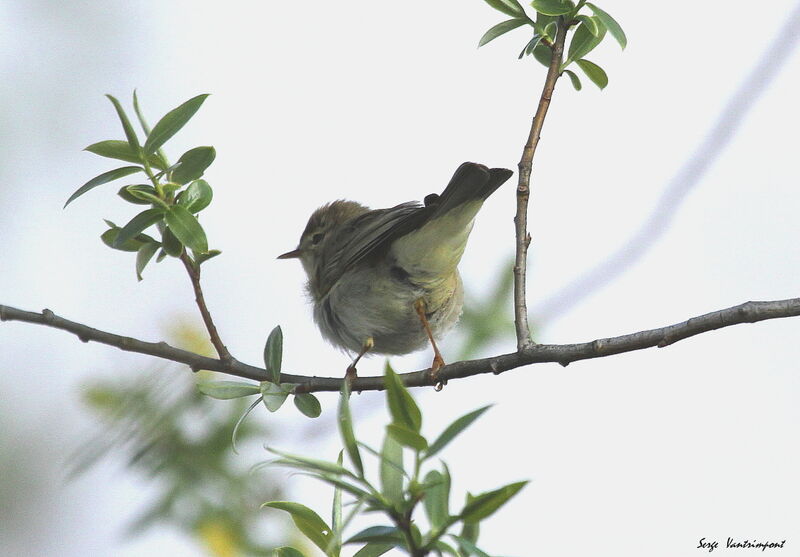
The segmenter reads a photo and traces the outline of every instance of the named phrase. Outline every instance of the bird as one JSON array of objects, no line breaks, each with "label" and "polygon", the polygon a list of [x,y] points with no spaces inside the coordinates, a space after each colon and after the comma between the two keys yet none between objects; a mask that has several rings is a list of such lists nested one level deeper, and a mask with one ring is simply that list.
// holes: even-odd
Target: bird
[{"label": "bird", "polygon": [[314,320],[326,341],[356,356],[344,374],[350,381],[357,376],[356,365],[365,354],[403,355],[423,348],[430,342],[434,355],[430,370],[432,381],[437,384],[438,371],[446,364],[435,341],[453,327],[461,315],[464,299],[462,280],[457,268],[462,256],[476,216],[486,199],[511,177],[513,171],[503,168],[492,168],[472,162],[464,162],[457,169],[441,194],[428,194],[422,202],[405,202],[390,208],[372,210],[358,202],[340,199],[321,206],[309,218],[296,249],[279,255],[277,259],[299,259],[307,276],[306,291],[313,305]]}]

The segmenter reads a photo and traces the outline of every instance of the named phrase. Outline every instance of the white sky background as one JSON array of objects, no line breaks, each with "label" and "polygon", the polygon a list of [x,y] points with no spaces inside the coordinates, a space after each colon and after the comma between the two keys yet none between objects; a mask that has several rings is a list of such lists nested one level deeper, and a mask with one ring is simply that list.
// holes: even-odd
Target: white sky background
[{"label": "white sky background", "polygon": [[[84,2],[10,2],[0,9],[0,303],[31,310],[49,307],[62,316],[115,332],[158,341],[178,316],[197,318],[188,281],[174,261],[150,267],[137,285],[131,255],[111,251],[99,242],[103,217],[125,223],[137,210],[118,201],[114,184],[93,191],[62,212],[63,202],[80,184],[110,167],[107,161],[80,150],[91,142],[123,136],[105,92],[127,100],[136,87],[151,121],[196,93],[213,93],[197,116],[172,142],[171,158],[196,145],[214,144],[219,157],[206,176],[216,194],[202,221],[221,257],[203,267],[207,298],[227,346],[242,360],[258,364],[268,330],[280,322],[286,337],[285,371],[340,375],[348,359],[320,340],[303,295],[301,265],[273,259],[295,245],[310,211],[328,200],[347,197],[381,208],[441,190],[458,164],[467,159],[515,169],[546,70],[530,59],[516,60],[526,32],[518,30],[477,51],[480,34],[505,17],[478,0],[435,2]],[[561,366],[547,364],[451,383],[442,393],[416,391],[431,436],[459,415],[491,401],[497,405],[444,454],[455,477],[453,505],[461,504],[464,490],[481,491],[524,478],[533,482],[483,528],[480,545],[494,555],[694,555],[699,538],[789,539],[782,555],[794,555],[800,546],[798,410],[798,320],[784,319],[705,334],[668,347]],[[677,12],[671,4],[608,0],[599,4],[622,22],[630,42],[623,54],[610,38],[588,57],[608,70],[611,84],[601,93],[590,83],[577,92],[560,80],[533,167],[529,307],[541,305],[559,288],[610,254],[639,228],[680,164],[691,154],[793,7],[794,2],[697,2]],[[796,170],[800,55],[794,54],[652,250],[622,276],[537,332],[541,342],[578,342],[660,326],[752,299],[797,297],[799,188]],[[77,401],[80,384],[100,374],[148,367],[152,361],[35,326],[10,322],[0,326],[0,418],[38,443],[28,449],[41,455],[28,506],[0,504],[28,532],[15,542],[0,540],[0,553],[34,550],[36,555],[197,555],[197,547],[165,531],[123,545],[117,537],[140,497],[141,486],[112,467],[103,467],[74,484],[61,481],[61,463],[87,423]],[[514,186],[510,182],[488,201],[477,222],[461,268],[470,292],[488,292],[513,251]],[[317,447],[295,443],[305,419],[287,411],[275,418],[287,427],[282,446],[334,458],[339,441],[331,436]],[[377,445],[383,421],[380,394],[360,396],[363,437]],[[295,497],[327,514],[329,494],[294,477]],[[392,360],[398,370],[417,370],[429,361],[427,353]],[[377,357],[359,366],[362,375],[380,373],[383,360]],[[512,337],[484,355],[514,349]],[[333,413],[335,397],[324,394],[325,416]]]}]

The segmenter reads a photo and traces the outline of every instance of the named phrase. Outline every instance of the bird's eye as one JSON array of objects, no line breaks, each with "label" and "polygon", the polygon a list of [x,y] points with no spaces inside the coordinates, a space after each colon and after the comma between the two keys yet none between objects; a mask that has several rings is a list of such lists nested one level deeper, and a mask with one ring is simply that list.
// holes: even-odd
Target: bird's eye
[{"label": "bird's eye", "polygon": [[312,244],[315,245],[319,244],[323,239],[324,237],[324,233],[317,233],[312,236]]}]

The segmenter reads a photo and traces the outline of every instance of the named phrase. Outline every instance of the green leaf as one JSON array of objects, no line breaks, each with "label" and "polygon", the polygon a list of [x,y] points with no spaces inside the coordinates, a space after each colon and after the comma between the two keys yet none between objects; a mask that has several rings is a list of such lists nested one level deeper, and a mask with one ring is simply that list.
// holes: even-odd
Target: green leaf
[{"label": "green leaf", "polygon": [[609,32],[619,44],[624,51],[627,44],[627,39],[623,30],[616,20],[606,12],[595,5],[587,2],[587,6],[593,11],[595,15],[609,31]]},{"label": "green leaf", "polygon": [[567,0],[533,0],[530,5],[538,12],[545,15],[552,16],[564,15],[574,10],[575,8],[574,4]]},{"label": "green leaf", "polygon": [[425,458],[429,458],[438,453],[458,435],[470,425],[492,406],[488,405],[460,417],[448,426],[443,432],[430,446],[426,452]]},{"label": "green leaf", "polygon": [[116,193],[124,200],[131,203],[141,205],[150,205],[154,203],[159,202],[155,188],[146,184],[135,184],[133,185],[124,186]]},{"label": "green leaf", "polygon": [[488,43],[498,37],[527,23],[527,20],[515,18],[504,21],[492,27],[486,31],[479,41],[478,48]]},{"label": "green leaf", "polygon": [[288,546],[283,546],[273,550],[273,557],[305,557],[303,553],[296,549],[292,547]]},{"label": "green leaf", "polygon": [[213,192],[209,184],[204,180],[199,179],[192,182],[187,189],[178,195],[177,202],[187,208],[191,213],[196,214],[208,206],[212,200]]},{"label": "green leaf", "polygon": [[123,177],[143,170],[143,168],[139,166],[126,166],[109,171],[99,175],[87,182],[72,194],[66,202],[64,208],[77,198],[92,189],[101,185]]},{"label": "green leaf", "polygon": [[549,67],[551,62],[552,56],[552,52],[550,48],[540,42],[532,51],[534,58],[544,66]]},{"label": "green leaf", "polygon": [[601,36],[601,24],[598,19],[585,15],[581,14],[576,16],[576,20],[583,22],[586,26],[589,31],[595,36]]},{"label": "green leaf", "polygon": [[576,30],[570,43],[567,59],[562,66],[565,67],[575,60],[582,58],[597,46],[601,42],[605,35],[605,28],[601,28],[600,34],[596,36],[588,29],[585,23],[581,23]]},{"label": "green leaf", "polygon": [[166,221],[170,229],[181,243],[198,253],[204,253],[208,251],[207,239],[204,231],[196,218],[184,207],[180,205],[171,205],[165,216]]},{"label": "green leaf", "polygon": [[602,90],[608,85],[608,77],[605,71],[600,67],[592,62],[585,59],[576,60],[576,63],[591,81],[597,85]]},{"label": "green leaf", "polygon": [[345,449],[352,464],[360,477],[364,477],[364,470],[362,461],[353,429],[352,417],[349,404],[350,392],[349,382],[344,381],[342,387],[339,403],[338,416],[339,428]]},{"label": "green leaf", "polygon": [[399,377],[387,364],[385,372],[386,393],[387,401],[394,424],[400,424],[418,433],[421,429],[422,417],[419,408]]},{"label": "green leaf", "polygon": [[570,79],[573,86],[575,90],[579,91],[583,88],[580,80],[576,74],[570,70],[564,70],[564,73],[566,73]]},{"label": "green leaf", "polygon": [[[134,110],[141,126],[146,136],[150,134],[151,129],[146,120],[140,107],[136,90],[133,91],[133,102]],[[167,170],[169,167],[168,159],[162,149],[158,149],[156,154],[149,158],[154,158],[160,162],[156,165],[150,164],[156,167],[163,171]]]},{"label": "green leaf", "polygon": [[148,135],[144,148],[145,154],[150,154],[154,152],[159,148],[185,125],[200,107],[209,94],[201,94],[187,101],[178,107],[169,112],[156,124]]},{"label": "green leaf", "polygon": [[380,477],[382,489],[382,494],[393,504],[397,507],[403,500],[403,455],[402,446],[393,436],[386,434],[380,456]]},{"label": "green leaf", "polygon": [[138,282],[142,280],[142,273],[149,262],[161,246],[161,244],[156,242],[147,242],[142,245],[137,252],[136,265],[136,274]]},{"label": "green leaf", "polygon": [[530,55],[542,39],[542,35],[536,34],[526,45],[519,54],[518,59],[522,59],[525,56]]},{"label": "green leaf", "polygon": [[457,542],[463,552],[464,550],[467,554],[473,557],[489,557],[491,556],[480,549],[471,541],[463,537],[451,534],[451,537]]},{"label": "green leaf", "polygon": [[156,258],[156,262],[159,263],[165,259],[168,254],[163,247]]},{"label": "green leaf", "polygon": [[354,557],[379,557],[395,547],[395,544],[391,543],[390,544],[375,542],[371,542],[364,546],[357,552],[354,555]]},{"label": "green leaf", "polygon": [[197,387],[200,392],[215,399],[225,400],[239,398],[261,393],[259,385],[255,384],[236,381],[209,381],[207,382],[198,382]]},{"label": "green leaf", "polygon": [[223,253],[219,250],[209,250],[208,252],[201,254],[196,254],[195,259],[195,264],[199,265]]},{"label": "green leaf", "polygon": [[263,504],[263,506],[282,510],[289,513],[298,529],[310,539],[316,546],[325,551],[332,538],[332,530],[317,513],[311,509],[301,504],[292,502],[282,501],[274,501]]},{"label": "green leaf", "polygon": [[276,462],[276,463],[301,469],[319,473],[332,474],[336,476],[346,476],[353,477],[353,474],[339,463],[335,463],[331,462],[288,453],[267,446],[268,451],[284,458]]},{"label": "green leaf", "polygon": [[262,401],[262,397],[259,396],[245,411],[239,418],[234,426],[231,439],[233,451],[238,454],[236,442],[238,431],[245,419],[254,408]]},{"label": "green leaf", "polygon": [[344,543],[346,544],[368,542],[374,542],[391,543],[402,540],[402,533],[398,528],[391,526],[373,526],[365,529],[352,536]]},{"label": "green leaf", "polygon": [[179,257],[183,251],[183,245],[180,241],[170,229],[169,227],[165,227],[162,234],[162,241],[165,252],[169,255],[175,257]]},{"label": "green leaf", "polygon": [[[343,528],[342,503],[342,490],[341,486],[335,486],[332,507],[332,519],[331,523],[334,535],[337,541],[341,541],[341,537]],[[339,467],[343,467],[343,451],[340,451],[337,460],[337,464]]]},{"label": "green leaf", "polygon": [[514,17],[520,17],[525,16],[525,12],[523,8],[517,0],[485,0],[485,2],[493,8],[507,15]]},{"label": "green leaf", "polygon": [[396,439],[401,444],[417,451],[424,451],[427,447],[427,442],[425,438],[418,433],[401,424],[393,423],[386,426],[387,433]]},{"label": "green leaf", "polygon": [[263,400],[266,407],[270,412],[276,412],[284,403],[289,393],[289,391],[276,384],[266,381],[260,383],[260,389]]},{"label": "green leaf", "polygon": [[139,153],[141,148],[136,133],[119,101],[108,93],[106,96],[112,103],[117,113],[123,128],[128,144],[134,152]]},{"label": "green leaf", "polygon": [[312,393],[301,393],[294,396],[294,404],[305,416],[312,418],[316,418],[320,416],[321,412],[321,406],[319,401]]},{"label": "green leaf", "polygon": [[280,378],[282,362],[283,338],[281,326],[276,326],[270,333],[266,342],[263,355],[266,370],[270,381],[276,385],[280,384]]},{"label": "green leaf", "polygon": [[529,482],[523,481],[510,484],[498,489],[480,494],[474,497],[470,502],[466,504],[460,515],[461,519],[467,522],[478,522],[486,518],[492,514],[523,488]]},{"label": "green leaf", "polygon": [[184,153],[178,161],[179,165],[171,174],[171,180],[180,184],[184,184],[201,177],[210,164],[214,161],[216,155],[214,147],[209,146],[203,146],[194,148]]},{"label": "green leaf", "polygon": [[160,208],[152,208],[143,211],[132,218],[120,231],[115,240],[114,247],[117,249],[131,239],[135,237],[149,227],[164,219],[164,211]]},{"label": "green leaf", "polygon": [[120,230],[118,227],[114,227],[107,230],[101,235],[101,239],[104,244],[110,248],[128,252],[138,252],[144,243],[136,239],[132,239],[121,246],[115,248],[115,242]]},{"label": "green leaf", "polygon": [[[127,141],[119,140],[106,140],[87,146],[84,150],[104,157],[129,162],[138,163],[142,163],[142,158],[139,154]],[[165,166],[162,160],[156,156],[149,156],[147,159],[150,166],[164,171]]]},{"label": "green leaf", "polygon": [[423,500],[426,513],[431,524],[435,529],[439,529],[445,525],[449,517],[449,502],[450,486],[449,477],[445,476],[436,470],[431,470],[425,477],[424,499]]}]

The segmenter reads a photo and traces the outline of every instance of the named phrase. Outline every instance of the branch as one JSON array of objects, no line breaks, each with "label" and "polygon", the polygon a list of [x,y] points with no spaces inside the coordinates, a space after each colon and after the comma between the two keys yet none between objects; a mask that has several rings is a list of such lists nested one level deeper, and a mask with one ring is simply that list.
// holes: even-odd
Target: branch
[{"label": "branch", "polygon": [[[486,373],[500,374],[505,371],[536,363],[555,362],[565,366],[574,361],[597,358],[654,347],[664,347],[689,337],[734,325],[788,317],[800,316],[800,298],[773,301],[752,301],[692,318],[677,324],[620,336],[573,344],[536,344],[515,352],[487,358],[463,361],[444,366],[439,371],[436,382],[440,382]],[[147,342],[106,332],[56,316],[52,311],[46,309],[39,313],[25,311],[0,304],[0,321],[19,321],[44,325],[71,332],[84,342],[95,341],[128,351],[141,353],[188,365],[193,370],[210,370],[259,381],[267,380],[266,370],[234,360],[214,359],[173,347],[164,342]],[[281,374],[281,382],[298,384],[297,392],[340,391],[344,378],[339,378]],[[352,391],[384,390],[383,376],[358,377],[352,383]],[[428,369],[400,375],[408,387],[434,386]]]},{"label": "branch", "polygon": [[184,250],[180,257],[189,276],[195,293],[195,299],[205,325],[210,337],[211,343],[215,348],[221,360],[230,361],[234,360],[227,348],[222,341],[217,330],[206,304],[200,282],[200,269],[199,265],[195,265]]},{"label": "branch", "polygon": [[514,271],[514,302],[515,322],[518,351],[528,348],[533,344],[530,334],[527,311],[526,290],[527,254],[530,238],[527,228],[527,215],[530,190],[530,179],[532,168],[532,161],[557,80],[560,75],[560,69],[568,25],[559,17],[556,39],[552,47],[551,61],[536,113],[532,121],[531,129],[518,166],[517,207],[515,219],[516,251]]}]

